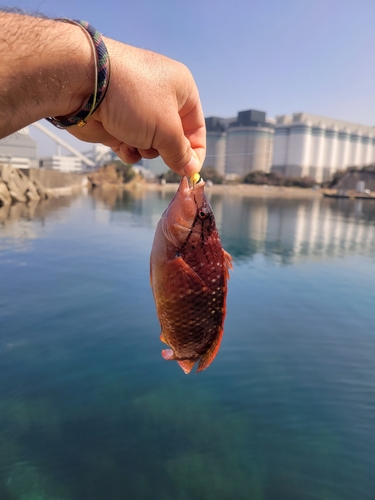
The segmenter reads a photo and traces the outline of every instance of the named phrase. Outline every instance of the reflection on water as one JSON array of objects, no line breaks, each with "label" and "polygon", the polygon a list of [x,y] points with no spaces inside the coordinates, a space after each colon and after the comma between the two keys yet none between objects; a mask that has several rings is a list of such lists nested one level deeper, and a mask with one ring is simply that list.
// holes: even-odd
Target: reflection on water
[{"label": "reflection on water", "polygon": [[[46,200],[34,201],[30,201],[27,203],[18,203],[8,206],[0,206],[0,250],[6,243],[8,238],[16,239],[20,241],[25,241],[37,238],[41,231],[46,219],[50,215],[54,214],[54,220],[56,220],[56,216],[60,217],[62,213],[62,209],[69,207],[78,196],[72,196],[52,197]],[[33,224],[28,223],[33,220]]]},{"label": "reflection on water", "polygon": [[[327,199],[323,198],[307,199],[259,198],[231,195],[212,194],[208,190],[208,195],[224,245],[235,258],[245,259],[259,253],[269,256],[279,256],[283,263],[292,263],[307,257],[341,257],[358,254],[372,256],[375,250],[375,203],[371,200]],[[112,190],[95,190],[93,194],[96,208],[108,207],[112,210],[128,211],[141,216],[154,226],[174,194],[161,191],[148,193],[141,191],[135,193]]]},{"label": "reflection on water", "polygon": [[160,357],[159,328],[149,285],[148,260],[154,228],[172,195],[161,192],[93,191],[92,196],[53,199],[35,206],[14,206],[0,218],[0,500],[145,500],[281,500],[374,500],[375,318],[373,282],[375,278],[374,250],[375,202],[343,200],[292,200],[209,194],[225,248],[236,258],[229,286],[227,323],[222,347],[214,364],[202,374],[187,376]]},{"label": "reflection on water", "polygon": [[[242,196],[207,193],[213,209],[224,245],[234,258],[245,259],[259,253],[271,257],[280,257],[282,263],[292,263],[304,258],[339,257],[358,254],[372,256],[375,249],[375,204],[372,200],[326,199],[308,199],[258,198]],[[129,212],[135,217],[142,217],[142,222],[155,226],[174,194],[162,191],[151,192],[110,189],[95,189],[91,194],[98,221],[108,223],[116,219],[115,212]],[[19,203],[10,207],[0,207],[0,226],[2,230],[2,237],[7,236],[26,239],[35,237],[30,226],[20,224],[19,221],[35,220],[43,224],[50,213],[70,206],[73,200],[70,196],[25,204]]]}]

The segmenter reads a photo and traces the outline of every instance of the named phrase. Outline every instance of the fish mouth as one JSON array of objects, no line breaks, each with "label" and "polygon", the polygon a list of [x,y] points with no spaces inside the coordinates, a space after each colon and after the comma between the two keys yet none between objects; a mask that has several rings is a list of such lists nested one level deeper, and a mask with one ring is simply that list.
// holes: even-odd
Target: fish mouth
[{"label": "fish mouth", "polygon": [[178,190],[182,195],[186,198],[194,199],[195,204],[199,207],[203,204],[204,194],[204,190],[205,182],[201,177],[197,182],[191,178],[184,176],[181,180]]},{"label": "fish mouth", "polygon": [[197,181],[191,177],[184,176],[181,180],[179,188],[179,190],[187,194],[192,191],[195,191],[200,190],[204,187],[205,183],[205,181],[201,178]]}]

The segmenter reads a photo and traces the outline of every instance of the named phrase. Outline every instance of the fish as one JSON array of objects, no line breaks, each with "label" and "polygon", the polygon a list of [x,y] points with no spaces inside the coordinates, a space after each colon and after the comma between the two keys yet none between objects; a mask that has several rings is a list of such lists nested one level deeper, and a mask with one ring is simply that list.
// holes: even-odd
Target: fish
[{"label": "fish", "polygon": [[162,350],[162,357],[166,360],[175,360],[187,375],[198,362],[197,373],[205,370],[217,355],[223,335],[226,312],[227,285],[229,277],[229,271],[232,267],[232,258],[222,247],[213,212],[204,191],[205,182],[202,178],[197,182],[192,181],[185,176],[181,179],[177,192],[162,215],[155,232],[150,258],[150,281],[161,329],[160,340],[170,348]]}]

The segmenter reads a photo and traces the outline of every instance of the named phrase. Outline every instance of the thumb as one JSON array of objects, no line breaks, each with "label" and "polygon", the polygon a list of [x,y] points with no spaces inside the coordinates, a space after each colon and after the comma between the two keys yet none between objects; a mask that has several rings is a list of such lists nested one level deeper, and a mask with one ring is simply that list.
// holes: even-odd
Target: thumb
[{"label": "thumb", "polygon": [[185,175],[189,177],[201,170],[203,162],[205,158],[206,147],[205,146],[205,129],[203,130],[204,136],[203,141],[194,140],[198,134],[191,134],[188,139],[184,134],[180,123],[171,130],[171,128],[165,136],[169,138],[158,148],[157,148],[160,155],[168,167],[180,175]]}]

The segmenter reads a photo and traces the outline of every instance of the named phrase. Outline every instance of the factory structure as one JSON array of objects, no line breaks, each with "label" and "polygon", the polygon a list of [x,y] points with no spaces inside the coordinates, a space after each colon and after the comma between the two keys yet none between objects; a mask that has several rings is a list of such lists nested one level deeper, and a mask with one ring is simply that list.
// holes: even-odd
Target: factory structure
[{"label": "factory structure", "polygon": [[18,132],[1,140],[0,141],[0,164],[9,165],[15,168],[29,169],[30,168],[38,168],[37,145],[36,141],[30,138],[28,126]]},{"label": "factory structure", "polygon": [[204,167],[210,166],[215,168],[219,174],[224,175],[228,178],[243,177],[249,172],[257,170],[269,172],[271,168],[274,132],[274,123],[266,118],[266,112],[253,110],[240,111],[236,118],[226,118],[212,117],[206,118],[207,138],[207,154]]},{"label": "factory structure", "polygon": [[230,178],[240,178],[253,171],[273,172],[290,177],[309,177],[320,183],[330,179],[335,172],[350,167],[361,167],[375,163],[375,128],[302,112],[289,115],[277,116],[275,120],[267,119],[265,112],[250,110],[239,112],[236,119],[213,117],[206,118],[207,138],[207,154],[204,166],[214,167],[220,174]]},{"label": "factory structure", "polygon": [[361,167],[375,163],[375,128],[305,113],[296,113],[292,115],[276,116],[275,133],[272,166],[271,171],[287,176],[303,177],[307,176],[313,178],[318,182],[322,182],[331,178],[334,172],[351,167]]},{"label": "factory structure", "polygon": [[[62,138],[62,132],[52,130],[39,122],[36,122],[31,125],[11,135],[0,140],[0,165],[7,165],[25,170],[32,168],[40,168],[46,170],[53,170],[61,172],[73,172],[78,173],[101,166],[117,157],[110,148],[101,144],[94,144],[89,152],[83,153],[79,151]],[[30,134],[31,126],[41,132],[55,143],[57,150],[57,154],[45,157],[38,157],[37,150],[37,143]],[[67,151],[70,155],[62,154],[62,148]]]},{"label": "factory structure", "polygon": [[[330,179],[336,171],[352,167],[360,168],[375,163],[375,127],[366,126],[301,112],[288,115],[277,116],[275,120],[267,118],[265,112],[251,109],[238,112],[237,116],[229,118],[213,117],[206,118],[207,140],[207,154],[203,167],[212,167],[228,180],[241,179],[252,171],[273,172],[289,177],[309,177],[320,183]],[[70,172],[79,172],[100,166],[116,158],[110,148],[102,145],[94,145],[91,151],[84,153],[79,152],[54,131],[38,122],[31,125],[54,141],[57,146],[57,154],[46,158],[37,158],[37,142],[30,136],[28,127],[0,141],[0,163],[24,169],[39,168]],[[157,175],[167,170],[167,165],[159,158],[154,160],[143,160],[142,164],[144,168]],[[71,155],[61,155],[61,148],[67,150]]]}]

